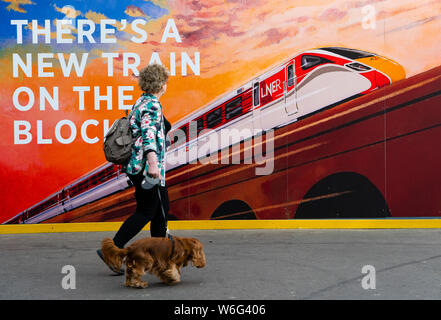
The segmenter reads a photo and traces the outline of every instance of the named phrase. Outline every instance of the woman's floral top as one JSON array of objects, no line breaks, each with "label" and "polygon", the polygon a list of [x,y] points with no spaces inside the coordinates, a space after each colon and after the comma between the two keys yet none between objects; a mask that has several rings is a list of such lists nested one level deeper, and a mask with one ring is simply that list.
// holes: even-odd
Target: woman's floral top
[{"label": "woman's floral top", "polygon": [[132,134],[135,139],[132,149],[132,155],[127,165],[121,169],[128,174],[133,175],[137,174],[143,170],[143,175],[147,176],[148,170],[147,151],[151,150],[156,152],[158,160],[158,166],[161,176],[161,186],[165,186],[165,147],[164,124],[162,113],[162,107],[158,99],[154,95],[143,93],[133,106],[132,111],[129,117]]}]

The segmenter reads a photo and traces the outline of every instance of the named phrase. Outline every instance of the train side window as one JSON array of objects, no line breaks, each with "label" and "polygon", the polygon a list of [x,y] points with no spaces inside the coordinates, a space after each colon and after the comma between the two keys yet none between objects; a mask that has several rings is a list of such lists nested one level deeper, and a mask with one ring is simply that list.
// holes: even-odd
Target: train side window
[{"label": "train side window", "polygon": [[184,132],[185,136],[185,141],[189,141],[189,137],[190,139],[189,134],[188,126],[187,124],[179,128],[180,129]]},{"label": "train side window", "polygon": [[253,104],[254,106],[258,106],[260,102],[259,99],[259,82],[255,82],[257,83],[254,83],[253,90]]},{"label": "train side window", "polygon": [[[188,126],[189,128],[189,137],[192,141],[204,128],[204,120],[203,116],[197,119],[194,119],[190,121]],[[193,131],[195,130],[196,132]]]},{"label": "train side window", "polygon": [[170,139],[170,145],[174,146],[175,147],[179,146],[183,144],[187,141],[188,141],[188,127],[189,126],[185,125],[175,130],[177,131],[173,131],[168,134],[168,139]]},{"label": "train side window", "polygon": [[214,110],[206,115],[207,123],[207,128],[212,128],[222,122],[222,108],[218,108]]},{"label": "train side window", "polygon": [[287,75],[288,83],[288,87],[290,87],[294,85],[294,77],[293,66],[292,64],[287,67]]},{"label": "train side window", "polygon": [[171,141],[171,145],[174,145],[178,140],[178,136],[175,135],[173,138],[173,141]]},{"label": "train side window", "polygon": [[170,145],[173,146],[178,140],[178,138],[175,134],[174,136],[174,131],[170,131],[167,135],[167,139],[170,140]]},{"label": "train side window", "polygon": [[225,114],[226,120],[228,120],[242,113],[242,97],[239,97],[231,101],[225,105]]},{"label": "train side window", "polygon": [[197,119],[197,134],[204,129],[204,120],[201,116],[201,118]]}]

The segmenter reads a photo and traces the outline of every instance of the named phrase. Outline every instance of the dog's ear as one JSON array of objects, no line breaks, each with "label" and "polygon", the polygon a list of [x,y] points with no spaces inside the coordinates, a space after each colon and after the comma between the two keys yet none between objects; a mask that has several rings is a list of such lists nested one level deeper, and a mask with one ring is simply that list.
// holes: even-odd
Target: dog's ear
[{"label": "dog's ear", "polygon": [[190,238],[191,252],[191,259],[192,263],[195,267],[200,268],[205,267],[206,263],[206,259],[202,244],[199,240],[192,238]]},{"label": "dog's ear", "polygon": [[187,263],[188,259],[187,256],[188,256],[187,252],[190,252],[188,244],[185,238],[178,237],[174,236],[175,245],[173,257],[174,262],[180,265],[186,266],[188,262]]}]

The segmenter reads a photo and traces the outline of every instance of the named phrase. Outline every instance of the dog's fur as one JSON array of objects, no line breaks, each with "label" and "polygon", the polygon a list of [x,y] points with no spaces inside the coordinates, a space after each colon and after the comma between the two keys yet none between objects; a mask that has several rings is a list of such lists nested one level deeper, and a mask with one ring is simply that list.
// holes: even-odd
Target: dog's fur
[{"label": "dog's fur", "polygon": [[126,248],[122,249],[116,247],[112,239],[107,238],[102,241],[102,252],[106,263],[120,270],[124,262],[126,266],[126,278],[125,285],[129,287],[144,288],[148,286],[147,282],[141,280],[141,277],[147,272],[156,275],[163,282],[167,284],[173,284],[180,281],[180,269],[191,261],[194,266],[198,268],[204,267],[206,263],[205,256],[202,243],[198,240],[193,238],[188,238],[174,237],[174,247],[172,255],[172,241],[167,238],[144,238],[136,241]]}]

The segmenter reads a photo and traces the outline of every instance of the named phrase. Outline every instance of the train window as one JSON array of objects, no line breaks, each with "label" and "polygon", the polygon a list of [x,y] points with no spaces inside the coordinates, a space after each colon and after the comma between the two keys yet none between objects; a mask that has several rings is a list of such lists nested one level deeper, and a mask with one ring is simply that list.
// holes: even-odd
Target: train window
[{"label": "train window", "polygon": [[204,129],[204,121],[203,117],[200,118],[196,120],[197,124],[196,122],[197,128],[197,134]]},{"label": "train window", "polygon": [[226,120],[228,120],[242,113],[242,97],[239,97],[231,101],[225,105],[225,114]]},{"label": "train window", "polygon": [[321,63],[321,58],[317,56],[313,56],[305,55],[301,57],[301,66],[303,70],[305,70],[315,66]]},{"label": "train window", "polygon": [[19,216],[15,218],[8,223],[9,224],[16,224],[20,223],[20,218],[23,216]]},{"label": "train window", "polygon": [[320,64],[327,63],[332,63],[332,61],[322,57],[309,55],[303,55],[301,59],[301,66],[303,70],[305,70],[311,68]]},{"label": "train window", "polygon": [[253,90],[253,102],[254,100],[253,104],[254,106],[258,106],[260,102],[259,99],[259,82],[255,82],[257,83],[254,83]]},{"label": "train window", "polygon": [[222,122],[222,108],[218,108],[207,114],[206,118],[207,120],[207,128],[212,128]]},{"label": "train window", "polygon": [[201,118],[195,119],[190,120],[189,124],[188,125],[189,131],[189,135],[188,133],[189,140],[194,140],[192,139],[196,138],[200,131],[202,131],[204,128],[204,120],[202,116]]},{"label": "train window", "polygon": [[184,131],[185,135],[185,139],[187,139],[184,141],[189,141],[189,137],[190,139],[189,134],[188,126],[187,124],[183,126],[180,129]]},{"label": "train window", "polygon": [[57,196],[52,197],[51,199],[49,199],[47,203],[48,203],[48,206],[52,205],[58,201],[58,200]]},{"label": "train window", "polygon": [[173,139],[173,141],[171,141],[171,145],[175,144],[178,140],[178,136],[174,135],[172,135]]},{"label": "train window", "polygon": [[183,144],[187,141],[188,141],[188,125],[183,125],[185,126],[182,126],[176,130],[173,131],[168,134],[168,139],[172,140],[169,142],[175,147],[179,146]]},{"label": "train window", "polygon": [[294,85],[294,77],[293,66],[292,64],[287,67],[287,75],[288,83],[288,87],[290,87]]}]

